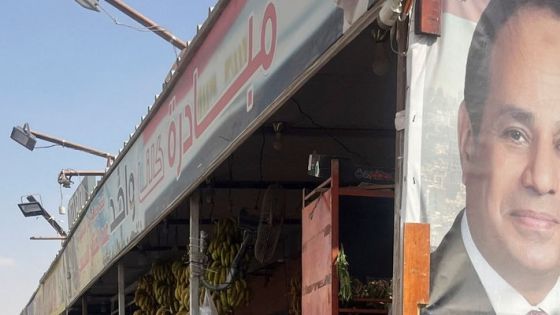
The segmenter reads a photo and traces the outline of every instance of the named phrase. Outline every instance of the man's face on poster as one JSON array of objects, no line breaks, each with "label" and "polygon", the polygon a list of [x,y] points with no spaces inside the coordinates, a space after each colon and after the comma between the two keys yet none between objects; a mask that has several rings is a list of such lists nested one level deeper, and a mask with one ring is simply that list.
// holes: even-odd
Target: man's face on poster
[{"label": "man's face on poster", "polygon": [[461,106],[459,117],[459,137],[463,179],[467,193],[467,216],[472,236],[477,246],[488,262],[500,273],[514,271],[557,274],[560,269],[560,18],[544,9],[522,8],[516,15],[510,18],[497,34],[495,43],[491,51],[489,73],[489,89],[478,134],[473,133],[465,106]]}]

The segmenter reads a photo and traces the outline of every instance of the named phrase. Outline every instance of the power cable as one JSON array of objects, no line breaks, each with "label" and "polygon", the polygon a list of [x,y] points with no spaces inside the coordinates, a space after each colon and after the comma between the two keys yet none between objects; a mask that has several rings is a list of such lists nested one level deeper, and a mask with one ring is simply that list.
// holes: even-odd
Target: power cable
[{"label": "power cable", "polygon": [[106,15],[112,20],[114,24],[132,29],[141,32],[152,32],[155,30],[162,30],[162,31],[166,30],[166,29],[158,25],[150,27],[144,27],[146,26],[139,27],[132,25],[124,23],[119,22],[116,17],[115,17],[106,10],[100,5],[98,7],[100,8],[102,12]]},{"label": "power cable", "polygon": [[[110,19],[111,19],[114,24],[125,27],[135,30],[139,32],[144,32],[165,31],[169,31],[169,30],[159,25],[157,25],[149,27],[144,26],[140,27],[124,23],[119,22],[116,17],[111,14],[106,10],[99,4],[98,6],[105,15]],[[175,45],[171,44],[174,53],[177,60],[179,58],[179,54]]]},{"label": "power cable", "polygon": [[52,144],[54,145],[41,146],[37,146],[33,148],[35,149],[42,149],[51,148],[56,146],[60,146],[58,144]]},{"label": "power cable", "polygon": [[328,136],[334,141],[348,153],[354,156],[359,158],[362,162],[366,162],[367,160],[360,154],[352,150],[336,137],[331,134],[326,127],[314,121],[314,120],[310,115],[303,111],[298,101],[293,98],[292,96],[291,100],[296,105],[301,115],[308,119],[311,123],[313,125],[318,128],[323,130],[327,136]]}]

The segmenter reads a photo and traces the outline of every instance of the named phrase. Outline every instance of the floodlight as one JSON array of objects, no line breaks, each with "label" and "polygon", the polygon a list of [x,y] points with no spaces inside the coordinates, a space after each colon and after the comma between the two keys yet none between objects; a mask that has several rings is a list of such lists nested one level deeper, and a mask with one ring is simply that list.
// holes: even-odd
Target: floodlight
[{"label": "floodlight", "polygon": [[99,12],[99,2],[96,0],[75,0],[78,4],[87,9]]},{"label": "floodlight", "polygon": [[31,132],[27,123],[26,123],[22,126],[24,127],[17,126],[13,127],[12,133],[11,133],[10,137],[15,141],[28,149],[32,151],[34,149],[36,142],[36,140],[34,136]]},{"label": "floodlight", "polygon": [[21,127],[19,126],[14,126],[10,137],[14,140],[28,149],[33,150],[35,146],[36,142],[36,138],[53,143],[60,146],[76,150],[85,152],[102,157],[107,159],[107,166],[111,165],[115,158],[114,156],[108,153],[68,141],[42,133],[30,129],[28,122]]},{"label": "floodlight", "polygon": [[73,184],[71,177],[76,176],[102,176],[106,173],[104,171],[86,170],[78,170],[64,169],[60,171],[58,178],[58,183],[64,187],[66,188],[70,188],[71,184]]},{"label": "floodlight", "polygon": [[65,238],[68,236],[64,230],[56,221],[43,207],[40,202],[35,199],[31,194],[25,198],[29,201],[27,202],[22,202],[18,204],[18,206],[25,217],[36,216],[42,215],[48,222],[57,232],[61,237]]},{"label": "floodlight", "polygon": [[25,217],[36,216],[43,215],[44,211],[40,203],[36,202],[30,202],[26,203],[22,203],[18,204],[18,206]]},{"label": "floodlight", "polygon": [[[160,26],[121,0],[104,0],[109,4],[145,27],[157,35],[181,50],[187,48],[187,43],[174,35],[168,30]],[[99,0],[74,0],[84,8],[100,12],[99,11]]]}]

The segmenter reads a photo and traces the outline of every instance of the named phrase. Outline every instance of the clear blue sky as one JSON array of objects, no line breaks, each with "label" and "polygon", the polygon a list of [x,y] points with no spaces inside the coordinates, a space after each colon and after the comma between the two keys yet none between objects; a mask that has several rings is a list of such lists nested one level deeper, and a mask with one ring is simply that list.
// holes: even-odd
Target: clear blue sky
[{"label": "clear blue sky", "polygon": [[[116,154],[154,100],[154,95],[160,93],[161,85],[176,55],[171,45],[153,34],[115,25],[107,15],[83,9],[72,0],[58,1],[20,0],[3,2],[0,12],[0,109],[0,148],[2,171],[0,186],[0,301],[2,315],[19,314],[37,287],[40,279],[61,247],[60,241],[30,241],[29,236],[52,236],[56,233],[43,218],[24,218],[17,207],[21,196],[31,193],[41,195],[44,206],[66,228],[66,217],[58,214],[58,208],[61,203],[65,206],[75,187],[61,191],[56,179],[62,168],[102,170],[106,162],[101,158],[59,147],[29,151],[12,141],[9,137],[12,127],[28,122],[32,129]],[[191,40],[196,32],[196,26],[206,20],[209,7],[215,4],[216,0],[125,0],[128,4],[168,29],[184,40]],[[139,25],[101,0],[100,5],[123,24]],[[39,146],[49,143],[38,141]]]}]

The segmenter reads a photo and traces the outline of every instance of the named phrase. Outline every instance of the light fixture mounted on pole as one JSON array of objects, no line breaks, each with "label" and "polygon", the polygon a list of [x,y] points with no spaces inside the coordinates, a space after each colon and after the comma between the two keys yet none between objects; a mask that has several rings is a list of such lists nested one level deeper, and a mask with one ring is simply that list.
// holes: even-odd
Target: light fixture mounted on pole
[{"label": "light fixture mounted on pole", "polygon": [[18,206],[25,217],[36,216],[43,216],[47,221],[56,231],[59,235],[59,237],[51,237],[47,238],[35,237],[31,237],[32,240],[37,239],[64,239],[67,237],[67,233],[64,230],[48,212],[47,212],[39,201],[37,201],[33,195],[28,195],[26,198],[28,202],[21,200]]},{"label": "light fixture mounted on pole", "polygon": [[30,128],[27,122],[22,126],[14,126],[10,137],[17,142],[28,149],[32,151],[35,147],[36,142],[36,138],[46,141],[68,148],[89,153],[98,156],[102,157],[107,159],[107,166],[111,165],[115,159],[115,157],[109,153],[101,151],[74,143],[58,138],[41,133],[30,129]]},{"label": "light fixture mounted on pole", "polygon": [[65,188],[70,188],[70,186],[73,182],[71,181],[71,177],[76,176],[102,176],[106,173],[104,171],[82,170],[78,170],[64,169],[60,171],[58,178],[58,183],[64,187]]},{"label": "light fixture mounted on pole", "polygon": [[[120,11],[125,14],[151,31],[157,35],[170,43],[179,49],[183,50],[187,47],[187,43],[184,41],[179,39],[170,32],[157,24],[153,21],[143,15],[122,1],[118,0],[104,0],[108,3]],[[74,0],[83,7],[87,9],[99,12],[99,0]]]}]

